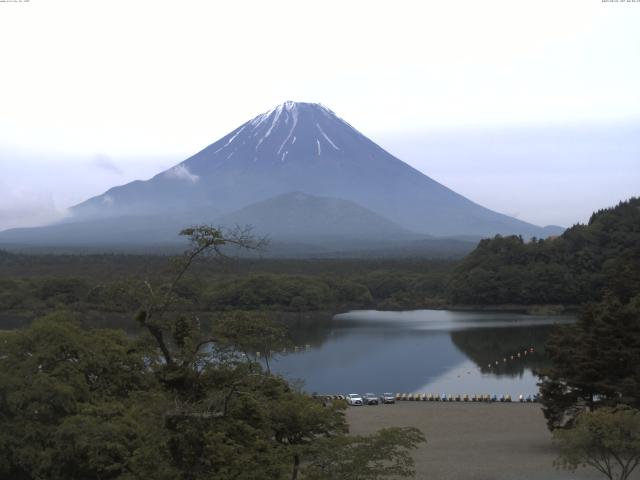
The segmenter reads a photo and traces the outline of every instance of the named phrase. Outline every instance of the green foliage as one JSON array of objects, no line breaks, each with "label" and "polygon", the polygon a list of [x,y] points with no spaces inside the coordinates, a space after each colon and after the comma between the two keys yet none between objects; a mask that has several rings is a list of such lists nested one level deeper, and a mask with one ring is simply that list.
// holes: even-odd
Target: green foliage
[{"label": "green foliage", "polygon": [[[152,360],[155,355],[146,343],[111,330],[85,330],[64,313],[39,320],[24,330],[1,333],[0,341],[0,477],[16,479],[121,479],[146,478],[163,479],[290,478],[292,471],[320,458],[320,452],[334,450],[349,445],[332,468],[338,468],[342,462],[359,465],[369,458],[369,471],[378,462],[390,461],[394,472],[412,471],[408,453],[416,438],[415,433],[380,438],[356,437],[347,441],[343,402],[325,404],[293,389],[282,379],[264,372],[257,364],[226,353],[226,348],[199,351],[188,357],[181,351],[195,344],[192,329],[183,329],[182,344],[172,347],[173,364]],[[246,318],[248,339],[236,332],[233,342],[242,345],[253,341],[250,336],[260,332],[279,332],[278,328],[266,325],[257,330],[253,329],[261,320]],[[227,321],[240,325],[242,316]],[[310,478],[335,478],[315,473]],[[381,471],[392,471],[386,465]]]},{"label": "green foliage", "polygon": [[640,372],[638,368],[640,361],[640,294],[633,298],[627,303],[623,303],[616,297],[608,294],[602,302],[586,306],[577,323],[560,327],[550,337],[545,348],[554,366],[540,372],[541,380],[540,387],[544,412],[550,427],[570,425],[572,418],[567,413],[582,405],[586,407],[611,406],[621,403],[640,408]]},{"label": "green foliage", "polygon": [[20,479],[45,478],[50,479],[131,478],[140,463],[153,454],[153,460],[144,468],[160,478],[168,478],[161,473],[168,468],[161,455],[163,450],[157,426],[149,421],[150,413],[164,403],[163,397],[153,393],[157,386],[155,379],[146,372],[143,349],[137,350],[135,345],[124,335],[112,330],[92,331],[84,330],[64,313],[37,320],[29,329],[0,334],[0,443],[3,447],[0,456],[0,477]]},{"label": "green foliage", "polygon": [[265,359],[269,368],[269,360],[274,354],[292,346],[286,330],[283,326],[270,321],[265,315],[258,313],[252,313],[236,311],[232,311],[224,314],[214,322],[213,333],[217,340],[218,345],[222,347],[226,346],[243,354],[246,358],[257,361],[261,358]]},{"label": "green foliage", "polygon": [[[197,257],[189,267],[194,274],[182,279],[174,288],[171,309],[186,312],[214,312],[231,309],[287,311],[292,312],[324,311],[374,307],[386,309],[418,308],[445,304],[443,285],[452,263],[440,261],[302,260],[269,260],[216,263],[214,258]],[[19,312],[31,317],[61,308],[82,312],[123,313],[139,309],[147,293],[140,279],[144,278],[161,290],[168,287],[183,258],[178,256],[172,268],[166,269],[166,258],[151,256],[147,257],[107,255],[69,257],[45,256],[20,257],[20,270],[15,265],[0,271],[0,312]],[[131,272],[123,268],[124,257],[132,264]],[[47,276],[40,276],[41,270],[47,270]],[[137,271],[144,272],[135,277]]]},{"label": "green foliage", "polygon": [[511,236],[482,240],[476,249],[455,268],[448,285],[448,292],[454,303],[467,304],[579,304],[601,298],[608,288],[625,301],[640,291],[640,198],[633,198],[610,209],[602,210],[593,214],[588,225],[577,225],[567,230],[559,237],[525,243],[521,237]]},{"label": "green foliage", "polygon": [[309,464],[304,469],[304,478],[311,480],[374,480],[392,478],[412,477],[414,462],[409,452],[426,440],[420,430],[412,427],[396,427],[379,430],[376,434],[369,436],[354,436],[342,437],[338,440],[321,441],[312,455]]},{"label": "green foliage", "polygon": [[579,415],[574,428],[554,431],[554,439],[561,452],[556,464],[559,467],[574,471],[580,466],[588,466],[597,470],[611,480],[627,480],[640,462],[640,411],[621,406],[617,408],[603,408],[593,412],[585,412]]},{"label": "green foliage", "polygon": [[391,474],[406,476],[413,472],[409,451],[424,438],[415,430],[395,430],[370,437],[348,437],[344,416],[345,402],[324,403],[295,390],[283,379],[264,370],[259,362],[242,352],[279,349],[286,341],[285,331],[261,315],[229,312],[220,318],[211,332],[204,329],[198,317],[189,315],[179,307],[185,298],[184,277],[196,258],[224,245],[251,246],[251,238],[226,234],[210,227],[198,227],[182,232],[192,237],[192,248],[174,262],[171,272],[161,283],[133,282],[126,294],[140,306],[135,317],[148,335],[129,337],[115,330],[90,330],[80,327],[77,314],[60,313],[38,320],[25,329],[0,333],[0,477],[18,480],[52,479],[87,480],[177,479],[188,480],[231,479],[259,480],[264,479],[304,478],[303,467],[314,465],[332,451],[341,450],[340,456],[331,459],[331,472],[309,469],[309,478],[342,478],[333,476],[356,466],[362,471],[357,478],[382,478]]},{"label": "green foliage", "polygon": [[213,310],[224,308],[254,309],[267,307],[275,307],[296,310],[316,310],[335,302],[336,298],[328,285],[322,279],[298,276],[292,277],[287,276],[255,275],[215,286],[208,295],[208,307]]}]

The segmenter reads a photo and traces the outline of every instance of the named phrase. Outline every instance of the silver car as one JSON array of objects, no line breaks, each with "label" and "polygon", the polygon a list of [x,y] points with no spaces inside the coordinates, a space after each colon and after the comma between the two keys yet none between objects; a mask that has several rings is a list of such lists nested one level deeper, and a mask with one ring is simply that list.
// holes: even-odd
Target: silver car
[{"label": "silver car", "polygon": [[388,393],[383,393],[381,396],[381,403],[386,404],[395,404],[396,402],[396,398],[394,394],[390,393],[386,392]]},{"label": "silver car", "polygon": [[363,398],[365,406],[366,405],[379,405],[380,403],[380,399],[375,394],[371,393],[366,393]]}]

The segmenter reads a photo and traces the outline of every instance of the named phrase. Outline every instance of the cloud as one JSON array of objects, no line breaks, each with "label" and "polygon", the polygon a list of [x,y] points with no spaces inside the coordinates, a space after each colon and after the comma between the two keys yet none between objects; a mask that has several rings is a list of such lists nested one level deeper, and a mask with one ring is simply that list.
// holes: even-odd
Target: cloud
[{"label": "cloud", "polygon": [[183,180],[187,180],[193,183],[195,183],[199,180],[199,176],[191,173],[185,165],[180,164],[172,168],[165,173],[166,178],[171,178]]},{"label": "cloud", "polygon": [[52,223],[65,217],[68,213],[66,210],[57,208],[53,196],[50,192],[25,187],[19,188],[10,188],[5,184],[0,183],[0,231],[11,228],[38,226]]},{"label": "cloud", "polygon": [[123,176],[124,174],[123,170],[108,156],[104,154],[99,153],[94,156],[91,162],[92,165],[104,170],[108,172],[119,176]]}]

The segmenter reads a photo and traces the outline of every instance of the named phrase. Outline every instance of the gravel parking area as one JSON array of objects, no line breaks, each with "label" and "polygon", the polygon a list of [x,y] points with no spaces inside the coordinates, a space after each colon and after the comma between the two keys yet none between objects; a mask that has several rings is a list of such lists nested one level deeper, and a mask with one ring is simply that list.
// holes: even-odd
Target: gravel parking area
[{"label": "gravel parking area", "polygon": [[[467,403],[399,402],[394,405],[348,407],[347,418],[353,434],[366,434],[389,426],[415,426],[424,432],[428,442],[414,452],[418,479],[459,480],[563,480],[604,479],[601,473],[587,469],[580,469],[575,473],[554,469],[553,464],[556,454],[540,406],[536,404],[504,403]],[[633,479],[640,478],[636,471]]]}]

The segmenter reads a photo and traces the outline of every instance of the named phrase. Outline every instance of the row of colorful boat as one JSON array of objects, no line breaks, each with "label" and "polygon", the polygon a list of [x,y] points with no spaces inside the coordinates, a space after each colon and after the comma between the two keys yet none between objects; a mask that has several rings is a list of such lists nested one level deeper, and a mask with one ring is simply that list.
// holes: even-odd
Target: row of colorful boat
[{"label": "row of colorful boat", "polygon": [[[455,394],[434,394],[412,393],[397,393],[395,396],[396,401],[419,401],[442,402],[485,402],[489,403],[494,402],[511,402],[530,403],[539,401],[539,395],[520,395],[516,398],[509,395],[494,395],[485,394],[481,395]],[[313,395],[317,398],[324,398],[336,400],[346,400],[346,395]]]},{"label": "row of colorful boat", "polygon": [[465,394],[435,394],[413,393],[396,393],[396,401],[425,401],[448,402],[514,402],[529,403],[538,401],[538,395],[520,395],[516,398],[509,395],[503,395],[475,394],[471,395]]}]

